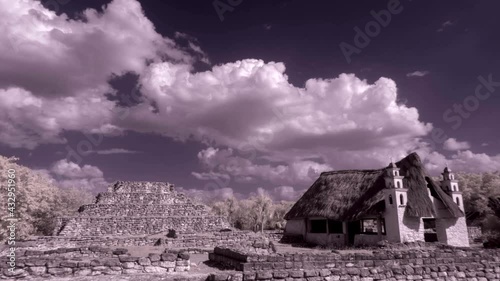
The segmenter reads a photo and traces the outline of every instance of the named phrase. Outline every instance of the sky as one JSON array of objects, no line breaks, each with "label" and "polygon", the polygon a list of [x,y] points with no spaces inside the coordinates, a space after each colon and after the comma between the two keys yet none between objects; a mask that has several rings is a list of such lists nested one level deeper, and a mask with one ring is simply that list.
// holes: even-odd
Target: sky
[{"label": "sky", "polygon": [[62,187],[78,187],[97,193],[116,180],[167,181],[193,196],[205,199],[240,197],[266,191],[276,200],[295,200],[323,171],[353,169],[379,169],[413,152],[418,152],[430,174],[438,175],[447,164],[455,172],[490,172],[500,170],[500,111],[500,40],[498,36],[500,3],[492,0],[426,1],[280,1],[223,0],[207,1],[72,0],[16,1],[0,0],[0,141],[0,155],[19,158],[19,163],[44,173]]}]

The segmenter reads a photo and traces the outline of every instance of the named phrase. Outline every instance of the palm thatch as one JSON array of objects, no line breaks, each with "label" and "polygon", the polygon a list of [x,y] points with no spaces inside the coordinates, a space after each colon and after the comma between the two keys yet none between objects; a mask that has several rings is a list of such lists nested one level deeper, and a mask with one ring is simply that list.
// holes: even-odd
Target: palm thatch
[{"label": "palm thatch", "polygon": [[[341,221],[349,221],[356,220],[364,216],[381,214],[385,207],[384,203],[385,175],[385,168],[376,170],[351,170],[324,172],[320,176],[284,217],[288,220],[297,218],[314,217],[321,217]],[[446,193],[427,176],[420,158],[416,153],[412,153],[395,164],[400,168],[400,174],[404,176],[403,186],[408,189],[408,200],[405,213],[409,216],[416,217],[429,217],[436,214],[433,204],[429,197],[427,188],[431,190],[431,195],[441,201],[452,217],[460,217],[465,215]]]}]

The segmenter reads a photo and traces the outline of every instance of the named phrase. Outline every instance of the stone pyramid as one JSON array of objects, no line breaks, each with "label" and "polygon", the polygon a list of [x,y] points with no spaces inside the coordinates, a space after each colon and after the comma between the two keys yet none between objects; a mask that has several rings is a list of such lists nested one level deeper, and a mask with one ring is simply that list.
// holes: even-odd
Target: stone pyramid
[{"label": "stone pyramid", "polygon": [[55,231],[55,235],[66,236],[136,236],[154,234],[167,231],[171,229],[181,232],[206,232],[215,231],[230,227],[225,218],[211,214],[207,206],[195,203],[182,193],[176,192],[172,184],[161,182],[136,182],[118,181],[108,187],[107,192],[98,193],[94,204],[85,205],[80,207],[78,216],[72,217],[60,218]]}]

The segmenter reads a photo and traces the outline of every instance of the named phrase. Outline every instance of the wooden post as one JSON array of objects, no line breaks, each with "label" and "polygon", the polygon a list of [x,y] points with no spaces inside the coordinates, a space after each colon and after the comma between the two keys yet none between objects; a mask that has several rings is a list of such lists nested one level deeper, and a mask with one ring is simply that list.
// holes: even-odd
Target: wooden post
[{"label": "wooden post", "polygon": [[349,243],[349,238],[348,227],[348,223],[344,221],[342,222],[343,230],[344,240],[344,244],[346,247]]},{"label": "wooden post", "polygon": [[377,228],[378,240],[381,241],[382,239],[382,221],[380,217],[377,217]]}]

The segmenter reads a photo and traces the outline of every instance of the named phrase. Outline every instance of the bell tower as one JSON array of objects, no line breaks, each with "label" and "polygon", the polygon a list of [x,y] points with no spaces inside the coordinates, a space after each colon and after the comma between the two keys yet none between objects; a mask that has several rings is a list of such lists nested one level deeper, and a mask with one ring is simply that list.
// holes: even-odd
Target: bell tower
[{"label": "bell tower", "polygon": [[405,231],[403,225],[403,221],[407,203],[408,201],[407,193],[408,189],[404,185],[404,176],[402,176],[400,170],[395,163],[391,162],[388,167],[385,168],[385,173],[384,177],[386,189],[385,190],[385,218],[386,224],[387,240],[393,242],[405,242],[407,239],[405,235]]},{"label": "bell tower", "polygon": [[461,210],[464,211],[463,201],[462,194],[459,189],[458,184],[458,179],[457,181],[453,172],[447,167],[446,166],[442,174],[443,178],[441,182],[441,186],[444,191],[451,197],[452,197],[454,202],[458,205]]},{"label": "bell tower", "polygon": [[403,181],[404,177],[400,174],[400,170],[392,161],[386,169],[385,182],[386,180],[386,187],[388,190],[386,198],[389,207],[392,205],[402,207],[406,206],[407,200],[407,189],[403,185]]}]

